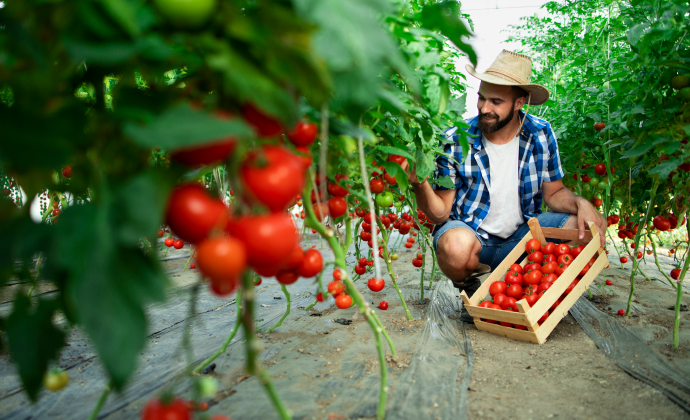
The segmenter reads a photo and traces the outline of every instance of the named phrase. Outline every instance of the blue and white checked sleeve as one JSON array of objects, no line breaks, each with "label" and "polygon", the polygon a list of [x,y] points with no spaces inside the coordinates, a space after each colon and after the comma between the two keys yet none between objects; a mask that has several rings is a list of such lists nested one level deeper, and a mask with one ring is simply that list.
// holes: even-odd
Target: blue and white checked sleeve
[{"label": "blue and white checked sleeve", "polygon": [[564,177],[564,172],[561,164],[557,140],[552,130],[551,125],[547,123],[545,130],[545,134],[547,139],[549,156],[548,161],[542,176],[542,182],[554,182]]}]

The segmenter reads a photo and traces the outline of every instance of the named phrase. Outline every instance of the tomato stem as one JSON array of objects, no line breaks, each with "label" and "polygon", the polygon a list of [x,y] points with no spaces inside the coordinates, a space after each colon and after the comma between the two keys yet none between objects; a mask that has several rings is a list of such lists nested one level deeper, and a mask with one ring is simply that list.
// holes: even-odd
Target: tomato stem
[{"label": "tomato stem", "polygon": [[242,288],[238,288],[237,294],[235,300],[237,307],[237,318],[233,326],[231,333],[221,347],[213,354],[206,359],[191,372],[198,375],[201,372],[209,365],[219,356],[224,353],[232,340],[235,336],[238,330],[241,323],[240,319],[242,311]]},{"label": "tomato stem", "polygon": [[269,328],[267,329],[266,333],[270,333],[272,331],[276,328],[282,325],[282,323],[290,313],[290,304],[291,306],[290,294],[284,284],[281,284],[281,288],[283,292],[286,297],[286,310],[285,312],[278,322]]},{"label": "tomato stem", "polygon": [[105,403],[110,393],[112,388],[112,384],[108,383],[104,388],[102,392],[88,419],[89,420],[96,420],[100,411]]}]

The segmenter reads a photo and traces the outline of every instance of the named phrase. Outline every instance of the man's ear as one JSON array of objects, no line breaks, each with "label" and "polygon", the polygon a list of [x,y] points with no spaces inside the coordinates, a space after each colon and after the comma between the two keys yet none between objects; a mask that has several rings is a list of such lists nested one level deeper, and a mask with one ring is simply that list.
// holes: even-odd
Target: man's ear
[{"label": "man's ear", "polygon": [[520,97],[518,98],[517,98],[514,104],[514,111],[518,111],[519,110],[525,105],[526,101],[526,97]]}]

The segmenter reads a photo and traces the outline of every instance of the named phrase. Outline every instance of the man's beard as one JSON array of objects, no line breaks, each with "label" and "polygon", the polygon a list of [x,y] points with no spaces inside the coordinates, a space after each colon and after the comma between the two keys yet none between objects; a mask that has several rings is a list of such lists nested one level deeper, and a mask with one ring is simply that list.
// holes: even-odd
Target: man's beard
[{"label": "man's beard", "polygon": [[[489,134],[493,133],[498,131],[504,127],[513,119],[514,113],[514,107],[511,107],[510,113],[503,119],[498,119],[497,114],[493,113],[482,114],[480,111],[479,118],[478,127],[482,133]],[[489,123],[485,122],[483,117],[487,117],[495,119],[495,122]]]}]

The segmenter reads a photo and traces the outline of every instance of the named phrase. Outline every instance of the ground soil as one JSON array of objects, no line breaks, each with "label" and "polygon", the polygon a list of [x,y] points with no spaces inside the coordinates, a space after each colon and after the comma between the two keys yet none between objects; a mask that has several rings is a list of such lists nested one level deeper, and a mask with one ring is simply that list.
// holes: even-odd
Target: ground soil
[{"label": "ground soil", "polygon": [[[543,346],[515,341],[467,327],[475,357],[466,406],[466,418],[525,419],[558,418],[690,419],[689,415],[655,389],[629,376],[595,346],[570,314],[563,319]],[[314,279],[301,279],[289,288],[293,308],[284,323],[270,334],[260,333],[261,361],[271,375],[279,394],[296,419],[346,419],[373,418],[379,393],[379,365],[372,334],[365,319],[355,309],[337,310],[331,302],[320,303],[307,312],[303,308],[313,301]],[[191,394],[187,384],[177,376],[185,366],[179,342],[187,321],[187,295],[199,276],[195,271],[183,271],[188,249],[169,251],[165,265],[175,285],[166,304],[149,307],[150,337],[139,368],[125,392],[109,396],[99,418],[114,419],[136,419],[144,403],[168,387],[184,397]],[[79,329],[73,329],[59,364],[70,372],[71,385],[57,394],[43,392],[39,404],[31,405],[22,391],[8,356],[0,354],[0,412],[5,419],[48,418],[86,418],[106,381],[90,341]],[[386,359],[390,391],[389,409],[402,385],[413,361],[423,334],[431,290],[425,291],[424,301],[420,295],[420,271],[410,264],[418,250],[396,249],[401,258],[393,264],[413,320],[408,320],[387,275],[385,290],[378,293],[369,292],[362,279],[356,283],[373,308],[383,299],[391,305],[387,311],[376,310],[396,346],[396,357],[387,352]],[[673,312],[665,308],[675,303],[675,291],[661,281],[648,281],[638,276],[632,318],[616,318],[644,338],[650,347],[684,372],[690,373],[688,354],[690,328],[685,311],[681,315],[681,350],[670,349],[670,332]],[[277,418],[274,410],[256,378],[246,376],[243,367],[245,355],[240,331],[226,352],[218,358],[212,375],[222,385],[217,397],[209,401],[209,413],[222,413],[236,420]],[[233,299],[218,299],[203,288],[192,325],[195,360],[200,361],[215,351],[226,338],[237,316]],[[599,289],[599,308],[612,316],[626,304],[630,268],[621,270],[614,252],[609,257],[611,264],[594,282],[601,286],[607,278],[614,280],[613,288]],[[278,320],[285,308],[285,299],[275,280],[265,279],[257,291],[257,326],[264,331]],[[22,285],[14,285],[14,291],[3,290],[0,315],[5,316],[11,310],[10,297]],[[438,419],[445,402],[440,400],[427,407],[428,419]],[[458,312],[446,314],[448,327],[458,328]],[[649,262],[643,269],[652,278],[663,278]],[[314,238],[304,246],[317,245],[329,261],[329,252]],[[460,349],[452,349],[451,357],[467,357]],[[439,274],[435,284],[446,280]],[[395,418],[408,418],[398,412]],[[690,304],[686,294],[682,303]],[[418,389],[420,393],[437,391]]]}]

